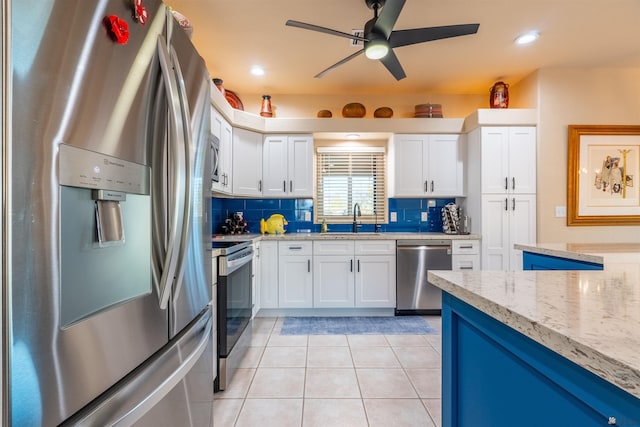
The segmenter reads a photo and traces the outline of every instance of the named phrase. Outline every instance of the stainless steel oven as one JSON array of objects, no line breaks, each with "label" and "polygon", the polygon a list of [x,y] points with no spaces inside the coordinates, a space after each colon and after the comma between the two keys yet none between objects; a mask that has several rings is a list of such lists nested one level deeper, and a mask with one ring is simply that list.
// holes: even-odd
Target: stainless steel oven
[{"label": "stainless steel oven", "polygon": [[220,178],[219,173],[219,164],[220,146],[220,142],[218,137],[210,133],[209,140],[211,155],[211,179],[213,183],[218,183]]},{"label": "stainless steel oven", "polygon": [[253,306],[252,297],[252,272],[253,249],[250,242],[214,242],[213,246],[221,249],[221,254],[218,258],[217,313],[218,331],[218,376],[214,384],[215,391],[225,390],[239,363],[246,352],[251,338],[251,330],[250,326]]}]

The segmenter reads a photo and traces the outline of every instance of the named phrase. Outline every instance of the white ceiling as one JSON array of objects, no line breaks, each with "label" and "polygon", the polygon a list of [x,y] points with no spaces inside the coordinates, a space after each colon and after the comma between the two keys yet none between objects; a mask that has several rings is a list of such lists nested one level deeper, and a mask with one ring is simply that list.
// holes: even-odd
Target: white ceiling
[{"label": "white ceiling", "polygon": [[[205,60],[212,76],[222,78],[226,88],[241,94],[269,93],[274,94],[400,94],[423,93],[486,94],[495,81],[500,80],[513,84],[536,69],[549,67],[640,66],[640,0],[407,0],[394,30],[444,25],[480,23],[477,34],[397,48],[395,51],[408,77],[397,82],[382,64],[361,55],[318,79],[313,76],[357,50],[349,45],[349,39],[286,26],[287,18],[350,33],[352,29],[360,29],[374,15],[362,0],[164,0],[167,4],[186,16],[194,27],[193,42]],[[542,36],[533,46],[516,46],[513,42],[517,34],[537,29]],[[267,73],[261,77],[254,77],[248,72],[253,64],[263,65]],[[611,90],[625,90],[612,81]]]}]

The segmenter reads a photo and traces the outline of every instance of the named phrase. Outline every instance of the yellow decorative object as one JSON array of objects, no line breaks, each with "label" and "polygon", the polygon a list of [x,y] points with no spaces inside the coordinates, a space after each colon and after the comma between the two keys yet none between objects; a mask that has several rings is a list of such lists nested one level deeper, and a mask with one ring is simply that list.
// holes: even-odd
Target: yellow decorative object
[{"label": "yellow decorative object", "polygon": [[272,214],[267,220],[261,219],[260,226],[261,234],[285,234],[284,226],[289,224],[282,214]]}]

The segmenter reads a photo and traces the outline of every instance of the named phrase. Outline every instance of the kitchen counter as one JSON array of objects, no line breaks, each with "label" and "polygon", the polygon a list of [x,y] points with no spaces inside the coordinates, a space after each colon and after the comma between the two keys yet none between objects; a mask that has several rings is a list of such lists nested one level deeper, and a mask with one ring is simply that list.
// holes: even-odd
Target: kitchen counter
[{"label": "kitchen counter", "polygon": [[536,244],[515,244],[513,248],[528,252],[541,255],[597,264],[603,264],[606,268],[608,264],[617,263],[640,263],[640,243],[540,243]]},{"label": "kitchen counter", "polygon": [[399,232],[382,232],[378,233],[370,232],[361,232],[357,233],[343,232],[329,232],[327,233],[286,233],[283,235],[266,235],[255,234],[233,235],[214,235],[211,239],[218,240],[239,241],[260,239],[258,240],[274,240],[278,241],[283,240],[375,240],[434,239],[467,240],[478,240],[482,237],[478,234],[466,234],[466,235],[439,233]]},{"label": "kitchen counter", "polygon": [[[428,273],[429,281],[444,291],[450,308],[457,306],[471,317],[491,319],[490,335],[503,327],[504,335],[510,337],[503,343],[507,347],[521,340],[528,343],[520,347],[526,361],[537,351],[546,352],[542,359],[551,365],[549,378],[559,375],[577,365],[587,374],[586,391],[580,390],[571,393],[586,401],[594,397],[582,396],[591,393],[598,396],[595,388],[601,380],[616,393],[623,390],[622,399],[617,394],[613,401],[619,401],[619,408],[631,408],[634,422],[614,425],[640,425],[640,331],[640,263],[616,263],[603,271],[589,271],[453,272],[437,271]],[[443,364],[449,345],[443,336]],[[443,308],[443,331],[445,331],[446,317],[452,315]],[[560,369],[553,369],[554,364],[565,364],[567,360],[573,362]],[[450,333],[457,333],[459,327],[448,324]],[[476,341],[476,356],[479,364],[481,352]],[[553,422],[554,425],[585,425],[572,423]],[[610,408],[600,402],[592,405],[598,408]],[[463,348],[464,343],[458,341],[452,348]],[[572,379],[558,382],[563,387]],[[545,350],[535,350],[536,343]],[[603,396],[612,390],[606,389]],[[448,411],[456,411],[449,406]]]}]

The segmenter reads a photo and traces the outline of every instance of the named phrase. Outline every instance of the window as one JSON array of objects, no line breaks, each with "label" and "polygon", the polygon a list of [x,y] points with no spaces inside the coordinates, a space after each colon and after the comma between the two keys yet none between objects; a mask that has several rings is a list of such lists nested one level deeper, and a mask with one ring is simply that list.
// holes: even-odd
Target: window
[{"label": "window", "polygon": [[315,208],[316,222],[320,222],[324,219],[332,223],[351,223],[353,219],[353,210],[356,203],[360,206],[361,216],[357,219],[363,223],[386,223],[387,211],[386,185],[385,181],[386,171],[385,152],[383,147],[362,147],[354,148],[332,147],[318,147],[316,159],[316,197]]}]

